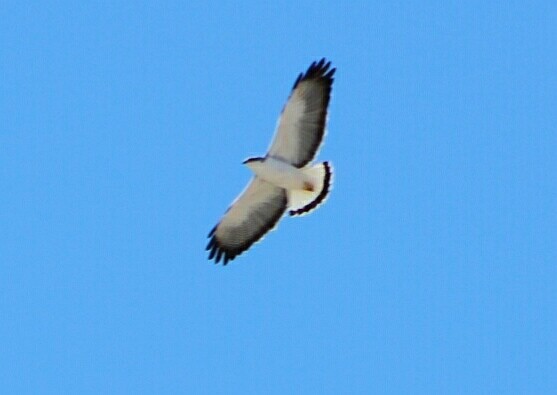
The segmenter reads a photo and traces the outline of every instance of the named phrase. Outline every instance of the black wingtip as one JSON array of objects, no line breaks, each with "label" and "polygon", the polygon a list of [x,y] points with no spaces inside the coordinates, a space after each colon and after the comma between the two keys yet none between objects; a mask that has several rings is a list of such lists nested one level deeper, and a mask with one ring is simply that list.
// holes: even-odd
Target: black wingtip
[{"label": "black wingtip", "polygon": [[215,245],[214,245],[211,250],[209,255],[208,259],[211,260],[213,259],[218,249],[219,248]]},{"label": "black wingtip", "polygon": [[333,80],[333,76],[336,70],[336,68],[329,69],[331,65],[331,61],[327,61],[326,58],[322,58],[318,61],[315,61],[311,63],[305,73],[301,73],[296,80],[292,88],[295,89],[299,83],[305,80],[316,79],[322,79],[330,85],[332,85]]},{"label": "black wingtip", "polygon": [[210,233],[210,239],[205,250],[209,251],[208,260],[214,260],[214,263],[217,264],[222,260],[223,265],[227,265],[231,261],[239,254],[225,249],[221,246],[215,234],[216,226]]},{"label": "black wingtip", "polygon": [[294,83],[292,89],[296,89],[295,88],[301,80],[302,79],[304,74],[302,73],[300,73]]},{"label": "black wingtip", "polygon": [[214,237],[210,237],[212,238],[210,240],[206,247],[206,251],[210,250],[211,249],[212,249],[216,242]]}]

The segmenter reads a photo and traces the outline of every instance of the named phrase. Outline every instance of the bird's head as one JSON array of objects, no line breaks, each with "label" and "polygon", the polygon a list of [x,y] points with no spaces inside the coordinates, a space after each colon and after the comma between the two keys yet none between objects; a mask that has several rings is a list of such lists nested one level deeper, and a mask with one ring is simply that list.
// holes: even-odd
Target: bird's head
[{"label": "bird's head", "polygon": [[265,158],[261,157],[252,157],[243,161],[243,164],[252,169],[260,163],[262,163],[263,162]]}]

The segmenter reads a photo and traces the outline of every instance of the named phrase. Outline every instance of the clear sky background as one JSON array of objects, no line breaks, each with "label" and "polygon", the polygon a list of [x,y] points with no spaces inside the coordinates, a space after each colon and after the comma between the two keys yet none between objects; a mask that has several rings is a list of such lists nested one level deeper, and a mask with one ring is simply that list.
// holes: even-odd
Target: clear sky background
[{"label": "clear sky background", "polygon": [[[256,2],[145,2],[2,2],[0,8],[0,386],[3,393],[135,393],[548,393],[557,387],[557,209],[557,7],[555,2],[414,2],[295,2]],[[297,74],[323,56],[337,66],[327,138],[318,158],[332,161],[336,169],[334,189],[327,203],[308,217],[284,219],[266,239],[224,268],[207,261],[206,235],[251,176],[241,163],[246,157],[264,154],[274,131],[275,122]]]}]

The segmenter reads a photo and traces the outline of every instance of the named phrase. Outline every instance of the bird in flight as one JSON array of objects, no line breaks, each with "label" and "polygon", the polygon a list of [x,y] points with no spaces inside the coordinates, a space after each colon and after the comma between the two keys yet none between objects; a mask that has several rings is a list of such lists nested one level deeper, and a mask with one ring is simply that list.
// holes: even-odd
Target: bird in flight
[{"label": "bird in flight", "polygon": [[332,174],[332,165],[328,162],[311,164],[325,135],[327,116],[327,110],[331,93],[335,68],[330,68],[331,63],[322,59],[311,64],[305,73],[299,74],[280,116],[274,138],[265,156],[250,158],[242,162],[253,171],[254,176],[244,190],[231,205],[219,222],[209,233],[209,242],[206,248],[209,253],[209,260],[214,259],[216,264],[222,259],[224,265],[248,249],[268,232],[273,229],[286,211],[292,216],[307,214],[324,202],[330,190]]}]

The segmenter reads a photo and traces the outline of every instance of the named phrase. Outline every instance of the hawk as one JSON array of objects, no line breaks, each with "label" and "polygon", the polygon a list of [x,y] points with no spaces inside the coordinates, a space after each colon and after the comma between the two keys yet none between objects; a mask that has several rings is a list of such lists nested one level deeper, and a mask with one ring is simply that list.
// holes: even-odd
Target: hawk
[{"label": "hawk", "polygon": [[224,265],[248,249],[268,232],[276,227],[283,214],[288,210],[291,216],[307,214],[324,202],[331,188],[332,167],[329,162],[311,164],[325,135],[327,115],[335,70],[324,58],[311,64],[305,73],[300,73],[294,84],[290,95],[279,118],[274,138],[265,156],[250,158],[242,162],[255,174],[248,185],[230,206],[220,221],[209,233],[209,242],[206,248],[209,253],[209,260],[214,259],[216,264],[222,259]]}]

